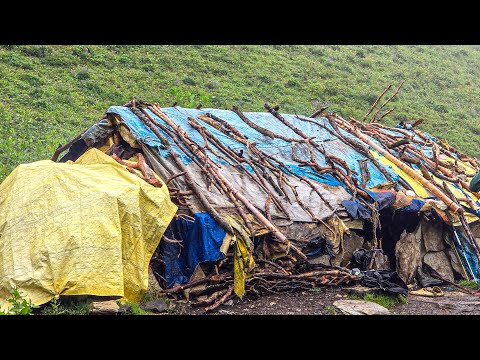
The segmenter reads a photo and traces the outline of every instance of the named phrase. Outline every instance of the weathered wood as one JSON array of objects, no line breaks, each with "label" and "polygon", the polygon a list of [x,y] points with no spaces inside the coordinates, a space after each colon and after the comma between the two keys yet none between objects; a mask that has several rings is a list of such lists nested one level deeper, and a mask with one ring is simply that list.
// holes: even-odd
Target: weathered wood
[{"label": "weathered wood", "polygon": [[410,139],[403,139],[396,142],[392,143],[386,146],[390,149],[393,149],[400,146],[407,144],[410,144]]},{"label": "weathered wood", "polygon": [[225,294],[222,296],[210,306],[209,306],[203,309],[207,312],[209,312],[217,308],[226,301],[231,294],[232,294],[234,287],[232,286],[230,286],[227,290]]},{"label": "weathered wood", "polygon": [[315,183],[311,180],[303,176],[300,176],[300,180],[301,180],[309,184],[314,191],[319,195],[320,199],[325,203],[330,210],[334,211],[334,209],[331,204],[327,201],[318,189]]},{"label": "weathered wood", "polygon": [[72,146],[74,142],[78,141],[89,128],[90,130],[90,127],[86,129],[73,139],[64,145],[57,148],[52,156],[51,160],[55,162],[57,161],[60,154]]},{"label": "weathered wood", "polygon": [[[263,225],[281,242],[286,244],[302,258],[307,259],[304,253],[295,246],[267,219],[265,217],[254,205],[229,182],[217,168],[212,166],[210,169],[224,184],[230,192],[240,200],[259,221]],[[153,105],[148,107],[152,111],[170,126],[178,132],[176,133],[182,133],[184,142],[192,142],[187,135],[174,121],[157,106]],[[198,146],[194,147],[192,146],[197,156],[207,163],[213,163],[213,161],[204,154],[198,150]]]},{"label": "weathered wood", "polygon": [[413,128],[420,126],[423,122],[424,124],[424,119],[421,118],[417,120],[412,124],[412,128]]},{"label": "weathered wood", "polygon": [[[374,114],[372,119],[371,122],[375,122],[377,120],[376,117],[381,109],[389,103],[398,93],[403,85],[405,81],[403,80],[401,80],[399,85],[397,89],[395,91],[393,95],[389,98],[378,108]],[[385,114],[384,115],[385,117]]]},{"label": "weathered wood", "polygon": [[378,121],[380,121],[385,117],[391,113],[396,109],[393,108],[391,109],[390,109],[380,116],[377,120]]},{"label": "weathered wood", "polygon": [[362,122],[366,122],[365,121],[370,114],[377,105],[378,103],[385,94],[392,86],[392,84],[389,84],[387,88],[383,91],[375,101],[367,112],[362,119]]},{"label": "weathered wood", "polygon": [[168,185],[171,181],[178,177],[182,176],[186,174],[185,172],[181,172],[179,173],[174,175],[167,179],[168,180],[164,183]]},{"label": "weathered wood", "polygon": [[320,115],[326,110],[330,107],[328,106],[322,106],[322,107],[311,115],[308,117],[313,118],[314,118]]},{"label": "weathered wood", "polygon": [[[219,225],[229,233],[233,234],[234,232],[231,226],[225,219],[223,216],[221,216],[209,202],[205,196],[202,189],[195,183],[187,167],[183,163],[180,159],[178,154],[173,150],[168,141],[158,130],[153,123],[148,117],[139,117],[152,131],[168,149],[170,153],[170,156],[177,166],[179,167],[180,171],[185,173],[185,181],[195,194],[198,198],[200,202],[207,212],[217,221]],[[148,114],[145,111],[144,114]]]},{"label": "weathered wood", "polygon": [[349,127],[348,131],[356,135],[358,138],[371,147],[382,154],[385,158],[395,164],[413,178],[418,181],[426,188],[443,202],[456,213],[459,212],[463,212],[463,209],[447,196],[436,186],[431,183],[421,175],[398,159],[386,151],[378,145],[366,137],[359,129],[347,124],[345,120],[343,120],[345,127]]}]

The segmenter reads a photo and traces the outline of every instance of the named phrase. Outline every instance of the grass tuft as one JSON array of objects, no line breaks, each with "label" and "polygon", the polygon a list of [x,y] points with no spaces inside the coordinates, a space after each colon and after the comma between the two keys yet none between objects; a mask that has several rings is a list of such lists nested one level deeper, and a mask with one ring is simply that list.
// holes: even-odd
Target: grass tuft
[{"label": "grass tuft", "polygon": [[350,296],[350,299],[355,300],[360,300],[373,302],[378,304],[388,309],[390,309],[400,304],[406,304],[407,302],[406,298],[399,294],[395,295],[391,295],[372,293],[367,293],[362,296],[354,295]]}]

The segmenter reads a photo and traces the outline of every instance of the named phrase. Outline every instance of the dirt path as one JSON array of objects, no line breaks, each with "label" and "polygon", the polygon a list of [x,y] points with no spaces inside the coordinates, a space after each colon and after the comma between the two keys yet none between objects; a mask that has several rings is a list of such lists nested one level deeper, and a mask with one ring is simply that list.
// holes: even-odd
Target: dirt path
[{"label": "dirt path", "polygon": [[[325,287],[305,292],[300,292],[291,294],[267,295],[255,300],[251,299],[236,299],[219,307],[212,315],[220,315],[224,314],[231,315],[340,315],[343,313],[332,305],[335,301],[350,298],[351,290],[343,288],[329,288]],[[390,314],[411,315],[480,315],[480,296],[469,295],[458,291],[453,291],[447,287],[441,287],[444,292],[444,297],[432,298],[412,295],[408,295],[406,304],[400,304],[390,309]],[[184,302],[174,301],[175,307],[170,314],[193,315],[206,313],[200,308],[195,308]]]}]

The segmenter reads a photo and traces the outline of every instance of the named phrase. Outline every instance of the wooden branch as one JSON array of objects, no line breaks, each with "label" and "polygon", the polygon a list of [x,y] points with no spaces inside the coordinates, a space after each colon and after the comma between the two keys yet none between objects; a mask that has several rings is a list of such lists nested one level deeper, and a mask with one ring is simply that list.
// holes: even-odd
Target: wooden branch
[{"label": "wooden branch", "polygon": [[181,172],[179,173],[174,175],[167,179],[167,181],[165,182],[167,185],[174,179],[178,177],[182,176],[186,174],[185,172]]},{"label": "wooden branch", "polygon": [[[295,127],[282,116],[275,110],[266,103],[264,103],[264,107],[274,116],[298,135],[304,139],[308,139],[310,138],[306,135],[300,130]],[[291,142],[291,139],[288,140]]]},{"label": "wooden branch", "polygon": [[[234,161],[236,162],[238,167],[245,171],[246,174],[263,189],[266,194],[271,193],[264,181],[262,176],[257,169],[250,159],[246,158],[239,158],[237,154],[229,148],[228,148],[211,133],[203,127],[193,118],[189,117],[188,120],[189,124],[193,127],[198,131],[202,131],[216,147],[222,151]],[[281,203],[280,200],[273,196],[273,200],[276,207],[281,211],[289,218],[289,216],[286,210]],[[252,168],[254,172],[257,177],[254,177],[240,162],[246,162]],[[234,139],[242,143],[245,142],[245,145],[252,144],[245,140],[238,137]]]},{"label": "wooden branch", "polygon": [[403,80],[402,79],[398,87],[392,96],[385,101],[376,111],[373,116],[372,120],[369,122],[374,122],[376,121],[376,117],[379,111],[393,99],[398,93],[403,85],[405,81]]},{"label": "wooden branch", "polygon": [[392,178],[385,168],[380,164],[378,160],[374,158],[369,149],[360,142],[356,140],[347,137],[342,134],[335,121],[335,118],[330,116],[330,117],[326,116],[329,122],[336,133],[332,132],[325,127],[323,127],[332,133],[332,134],[337,136],[340,140],[365,156],[370,160],[379,171],[383,174],[387,181],[394,182]]},{"label": "wooden branch", "polygon": [[224,281],[229,278],[231,278],[231,275],[211,275],[185,284],[177,285],[169,289],[166,289],[162,290],[162,293],[176,293],[192,287],[195,286],[204,284],[210,282],[210,281],[219,283],[220,282]]},{"label": "wooden branch", "polygon": [[421,118],[417,120],[412,124],[412,128],[418,127],[420,125],[424,122],[424,119]]},{"label": "wooden branch", "polygon": [[220,130],[221,131],[218,126],[215,122],[219,123],[226,130],[231,132],[238,137],[248,141],[248,137],[239,131],[232,125],[226,121],[210,113],[207,113],[206,116],[202,115],[197,115],[197,117],[206,122],[210,125]]},{"label": "wooden branch", "polygon": [[160,187],[164,184],[163,183],[153,175],[153,171],[150,168],[146,162],[144,157],[142,153],[137,153],[138,159],[138,167],[144,176],[147,180],[148,183],[156,187]]},{"label": "wooden branch", "polygon": [[393,108],[386,111],[386,112],[377,119],[377,121],[380,121],[385,117],[391,113],[396,109]]},{"label": "wooden branch", "polygon": [[388,86],[380,95],[375,101],[367,112],[362,119],[362,122],[365,122],[366,119],[377,105],[378,103],[385,94],[392,86],[392,84],[389,84]]},{"label": "wooden branch", "polygon": [[[461,208],[462,211],[457,212],[457,214],[464,229],[470,244],[472,248],[473,248],[478,260],[480,261],[480,247],[471,231],[470,227],[467,222],[465,217],[464,214],[463,208]],[[442,184],[445,191],[452,201],[454,201],[457,206],[461,206],[461,205],[453,193],[444,181]],[[453,227],[453,222],[452,225]]]},{"label": "wooden branch", "polygon": [[205,209],[218,223],[223,229],[232,234],[234,233],[233,229],[223,216],[221,216],[209,202],[205,196],[202,189],[194,182],[190,172],[180,159],[178,154],[173,150],[168,141],[158,130],[153,123],[148,117],[139,117],[152,131],[168,149],[170,153],[170,156],[178,167],[180,168],[180,171],[185,173],[185,180],[187,184],[194,192]]},{"label": "wooden branch", "polygon": [[271,261],[264,259],[256,259],[256,262],[261,263],[269,264],[270,265],[284,273],[288,275],[290,274],[284,269],[284,268],[277,264]]},{"label": "wooden branch", "polygon": [[407,144],[410,144],[410,139],[403,139],[396,142],[392,143],[386,146],[390,149],[393,149],[400,146]]},{"label": "wooden branch", "polygon": [[393,163],[399,167],[409,175],[419,182],[432,193],[436,196],[455,212],[463,212],[463,208],[457,205],[436,186],[431,183],[421,175],[414,170],[386,151],[374,142],[367,138],[360,130],[353,127],[343,120],[345,126],[350,126],[348,131],[356,135],[358,138],[371,147],[382,154],[385,158]]},{"label": "wooden branch", "polygon": [[[211,171],[220,179],[231,193],[248,208],[251,213],[255,216],[266,229],[273,233],[274,236],[281,242],[286,244],[302,258],[306,260],[306,256],[296,247],[267,219],[263,215],[258,209],[225,178],[217,168],[211,167]],[[188,136],[175,122],[156,105],[148,107],[152,111],[170,126],[178,132],[176,133],[182,133],[184,142],[191,142]],[[201,152],[197,150],[196,155],[207,163],[212,163],[213,161],[207,157]]]},{"label": "wooden branch", "polygon": [[271,222],[272,222],[271,216],[270,213],[270,207],[272,196],[269,192],[265,203],[265,215],[267,219]]},{"label": "wooden branch", "polygon": [[311,180],[303,176],[300,176],[300,179],[309,184],[314,191],[318,194],[320,198],[327,206],[330,210],[334,211],[334,209],[331,204],[327,201],[318,189],[315,183]]},{"label": "wooden branch", "polygon": [[205,300],[194,303],[191,305],[196,307],[199,306],[204,306],[213,304],[214,302],[222,296],[228,291],[228,287],[225,287],[225,288],[218,291],[214,292],[208,297]]},{"label": "wooden branch", "polygon": [[311,115],[308,117],[313,118],[314,118],[318,116],[323,113],[326,109],[328,109],[329,106],[322,106],[322,107]]},{"label": "wooden branch", "polygon": [[228,299],[228,297],[232,294],[234,287],[232,286],[230,286],[225,294],[213,304],[212,305],[205,308],[204,307],[204,311],[208,312],[212,311],[217,308]]}]

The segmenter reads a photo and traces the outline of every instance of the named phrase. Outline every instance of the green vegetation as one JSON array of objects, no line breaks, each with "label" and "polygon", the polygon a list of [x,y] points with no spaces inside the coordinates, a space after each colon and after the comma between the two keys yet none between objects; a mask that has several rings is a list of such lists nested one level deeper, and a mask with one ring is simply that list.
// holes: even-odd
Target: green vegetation
[{"label": "green vegetation", "polygon": [[131,302],[127,302],[127,304],[129,307],[129,308],[131,315],[148,315],[153,314],[149,312],[144,310],[140,307],[140,304]]},{"label": "green vegetation", "polygon": [[86,300],[84,296],[73,299],[61,300],[54,299],[48,303],[48,305],[41,310],[41,314],[46,315],[88,315],[90,311],[91,305],[91,301]]},{"label": "green vegetation", "polygon": [[34,309],[39,307],[31,303],[30,299],[27,300],[21,292],[16,288],[12,288],[10,292],[11,297],[6,300],[11,304],[10,309],[6,310],[0,310],[0,315],[30,315]]},{"label": "green vegetation", "polygon": [[337,315],[337,311],[335,307],[331,306],[325,306],[324,309],[325,313],[326,311],[328,315]]},{"label": "green vegetation", "polygon": [[407,303],[406,298],[399,294],[395,295],[390,295],[375,293],[366,293],[361,297],[357,295],[351,295],[349,299],[356,300],[360,300],[373,302],[378,304],[388,309],[392,308],[398,305]]},{"label": "green vegetation", "polygon": [[479,290],[480,289],[479,284],[478,285],[475,281],[467,280],[461,280],[459,283],[461,286],[475,290]]},{"label": "green vegetation", "polygon": [[279,105],[282,112],[290,113],[311,114],[323,103],[331,104],[330,109],[344,116],[362,117],[387,84],[392,83],[396,86],[402,79],[407,81],[398,97],[391,103],[396,109],[387,119],[387,123],[392,124],[404,119],[412,121],[422,117],[426,120],[422,128],[473,155],[479,156],[480,129],[478,117],[480,113],[480,46],[379,46],[375,45],[283,46],[167,46],[3,46],[0,50],[0,182],[17,164],[49,158],[57,147],[69,140],[101,118],[109,106],[122,104],[134,98],[157,102],[162,106],[170,106],[176,101],[179,105],[187,107],[202,103],[204,107],[229,108],[235,104],[245,111],[265,111],[261,104],[265,101]]}]

